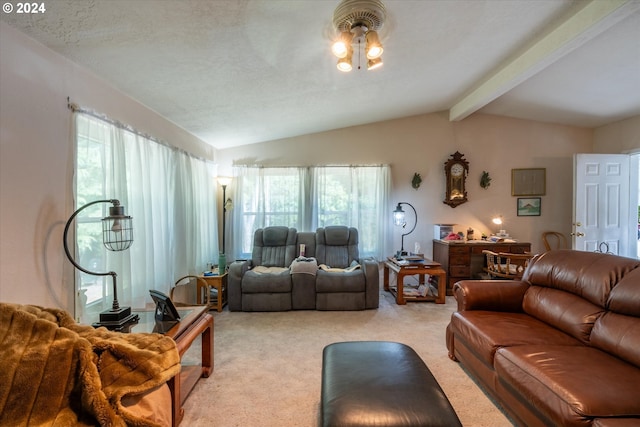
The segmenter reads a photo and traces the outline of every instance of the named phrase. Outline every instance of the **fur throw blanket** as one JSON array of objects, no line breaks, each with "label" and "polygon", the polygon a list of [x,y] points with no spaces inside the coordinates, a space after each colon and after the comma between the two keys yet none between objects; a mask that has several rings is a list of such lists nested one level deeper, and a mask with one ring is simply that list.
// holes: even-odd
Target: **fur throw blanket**
[{"label": "fur throw blanket", "polygon": [[35,306],[0,303],[0,426],[86,426],[90,425],[113,426],[153,426],[130,411],[120,403],[123,397],[144,393],[166,382],[180,372],[180,359],[175,343],[171,338],[156,334],[125,334],[78,324],[66,311]]}]

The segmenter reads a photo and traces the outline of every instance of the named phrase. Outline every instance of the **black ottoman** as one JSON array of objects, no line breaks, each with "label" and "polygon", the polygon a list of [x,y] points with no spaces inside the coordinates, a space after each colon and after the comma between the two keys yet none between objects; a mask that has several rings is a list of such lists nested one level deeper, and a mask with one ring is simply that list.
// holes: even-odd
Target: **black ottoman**
[{"label": "black ottoman", "polygon": [[403,344],[391,342],[365,341],[335,343],[325,347],[323,353],[321,404],[321,425],[326,427],[349,426],[441,426],[445,427],[461,426],[459,419],[441,388],[425,364],[413,349]]}]

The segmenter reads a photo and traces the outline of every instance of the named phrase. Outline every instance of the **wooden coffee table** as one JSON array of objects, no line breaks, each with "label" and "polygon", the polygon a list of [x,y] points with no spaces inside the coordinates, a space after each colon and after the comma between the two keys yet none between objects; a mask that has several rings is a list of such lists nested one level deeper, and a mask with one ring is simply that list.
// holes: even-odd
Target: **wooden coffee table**
[{"label": "wooden coffee table", "polygon": [[[189,307],[176,307],[181,318],[180,322],[156,322],[154,317],[155,311],[136,311],[140,318],[139,322],[130,326],[125,332],[137,333],[142,332],[152,332],[161,333],[172,338],[176,343],[181,360],[181,373],[168,382],[172,398],[173,427],[178,427],[184,415],[183,405],[187,397],[197,382],[202,377],[207,377],[213,372],[214,353],[213,332],[213,317],[208,312],[209,306],[191,306]],[[186,363],[183,357],[199,336],[201,340],[201,348],[200,363],[195,365]]]},{"label": "wooden coffee table", "polygon": [[[434,301],[439,304],[444,304],[446,295],[446,273],[439,263],[426,259],[421,262],[412,262],[404,264],[395,259],[390,256],[384,264],[383,280],[384,290],[393,294],[396,298],[397,304],[404,305],[408,301]],[[437,276],[438,287],[437,296],[429,295],[422,296],[416,295],[404,295],[404,276],[419,275],[419,284],[425,284],[425,276]],[[396,276],[396,289],[389,286],[389,281],[390,271],[394,272]]]}]

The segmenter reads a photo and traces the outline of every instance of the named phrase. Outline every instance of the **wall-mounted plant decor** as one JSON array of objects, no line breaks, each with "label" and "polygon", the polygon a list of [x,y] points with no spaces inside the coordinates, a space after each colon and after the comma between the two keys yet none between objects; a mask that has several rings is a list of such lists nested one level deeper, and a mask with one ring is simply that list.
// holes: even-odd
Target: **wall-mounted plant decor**
[{"label": "wall-mounted plant decor", "polygon": [[412,186],[414,189],[418,189],[420,187],[422,180],[421,176],[420,174],[416,172],[413,177],[412,182]]},{"label": "wall-mounted plant decor", "polygon": [[480,185],[483,189],[487,189],[490,185],[491,179],[488,172],[487,171],[483,171],[480,181]]}]

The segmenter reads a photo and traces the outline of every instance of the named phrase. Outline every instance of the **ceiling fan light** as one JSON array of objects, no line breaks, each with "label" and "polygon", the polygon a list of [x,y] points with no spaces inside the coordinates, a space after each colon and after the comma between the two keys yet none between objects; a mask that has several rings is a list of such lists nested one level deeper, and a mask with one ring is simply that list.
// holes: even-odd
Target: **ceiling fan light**
[{"label": "ceiling fan light", "polygon": [[[386,10],[382,0],[341,0],[339,4],[335,9],[333,15],[333,27],[339,34],[340,44],[334,43],[335,49],[332,45],[333,54],[340,58],[338,62],[338,69],[342,71],[350,71],[354,66],[350,60],[354,49],[358,49],[357,66],[358,70],[362,69],[361,58],[374,59],[379,58],[383,51],[377,32],[383,27],[386,16]],[[374,67],[381,65],[376,62],[370,65]],[[347,55],[343,58],[346,45]]]},{"label": "ceiling fan light", "polygon": [[373,70],[377,68],[380,68],[383,64],[382,58],[377,58],[368,60],[367,66],[367,70]]},{"label": "ceiling fan light", "polygon": [[342,32],[337,40],[333,43],[332,48],[332,52],[335,56],[339,58],[343,58],[347,55],[351,42],[353,35],[348,32]]},{"label": "ceiling fan light", "polygon": [[352,66],[351,61],[346,58],[340,58],[337,64],[338,71],[339,70],[343,72],[348,72],[352,70]]},{"label": "ceiling fan light", "polygon": [[344,42],[340,40],[335,42],[332,46],[332,52],[336,57],[340,58],[344,58],[346,55],[347,51],[347,47],[344,43]]},{"label": "ceiling fan light", "polygon": [[366,36],[366,55],[368,59],[375,59],[380,57],[383,52],[383,48],[380,42],[378,37],[377,32],[372,30],[367,32],[365,38]]},{"label": "ceiling fan light", "polygon": [[337,65],[338,70],[342,71],[343,72],[348,72],[352,70],[352,64],[353,48],[350,46],[348,46],[346,55],[342,58],[339,59]]}]

